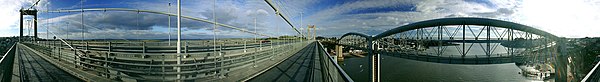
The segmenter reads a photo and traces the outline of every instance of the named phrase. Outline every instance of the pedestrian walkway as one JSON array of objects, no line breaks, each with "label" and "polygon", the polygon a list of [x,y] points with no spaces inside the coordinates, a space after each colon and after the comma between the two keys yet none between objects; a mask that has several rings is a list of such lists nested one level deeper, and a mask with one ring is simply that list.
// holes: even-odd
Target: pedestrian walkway
[{"label": "pedestrian walkway", "polygon": [[260,75],[250,80],[250,82],[309,82],[307,81],[313,82],[317,82],[321,81],[321,69],[320,60],[316,53],[317,53],[316,49],[316,45],[314,41],[313,43],[311,43],[307,46],[294,55],[276,66],[272,68]]},{"label": "pedestrian walkway", "polygon": [[55,66],[42,58],[32,51],[23,47],[24,46],[20,46],[17,48],[17,52],[16,54],[18,58],[19,59],[14,61],[18,61],[19,72],[20,78],[19,80],[22,82],[81,82],[83,81],[74,76]]}]

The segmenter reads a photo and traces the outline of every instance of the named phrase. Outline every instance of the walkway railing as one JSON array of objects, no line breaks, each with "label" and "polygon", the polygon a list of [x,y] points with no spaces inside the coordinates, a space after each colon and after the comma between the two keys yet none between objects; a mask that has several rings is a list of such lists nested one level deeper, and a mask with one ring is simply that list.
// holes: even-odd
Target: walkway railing
[{"label": "walkway railing", "polygon": [[3,82],[10,82],[12,77],[12,72],[14,57],[15,52],[16,48],[16,44],[12,43],[11,43],[12,45],[2,57],[0,60],[0,71],[1,75],[0,81]]},{"label": "walkway railing", "polygon": [[597,58],[596,63],[596,64],[581,81],[582,82],[598,82],[600,79],[600,75],[599,75],[600,73],[598,73],[598,69],[597,68],[599,67],[600,63]]},{"label": "walkway railing", "polygon": [[348,82],[354,82],[339,65],[335,59],[326,51],[321,43],[322,42],[316,41],[317,43],[318,51],[320,59],[324,59],[325,60],[320,62],[321,64],[323,75],[324,76],[323,80],[329,82],[339,82],[343,81]]},{"label": "walkway railing", "polygon": [[[88,42],[68,41],[69,45],[59,41],[42,41],[34,43],[24,43],[29,47],[33,48],[46,56],[47,60],[52,60],[62,63],[61,68],[83,72],[81,75],[92,79],[118,80],[125,81],[173,81],[177,80],[175,75],[182,74],[182,79],[191,81],[196,80],[206,81],[217,80],[225,78],[245,78],[232,71],[245,71],[249,69],[257,69],[256,65],[264,67],[263,63],[281,55],[292,54],[306,45],[306,42],[292,41],[276,41],[265,43],[258,41],[250,41],[245,42],[241,40],[238,41],[222,41],[217,43],[216,48],[213,42],[206,41],[188,42],[183,43],[182,50],[182,65],[174,64],[177,60],[175,46],[167,46],[168,44],[156,42]],[[182,67],[182,72],[177,72],[173,69],[177,67]],[[73,48],[67,46],[72,46]]]}]

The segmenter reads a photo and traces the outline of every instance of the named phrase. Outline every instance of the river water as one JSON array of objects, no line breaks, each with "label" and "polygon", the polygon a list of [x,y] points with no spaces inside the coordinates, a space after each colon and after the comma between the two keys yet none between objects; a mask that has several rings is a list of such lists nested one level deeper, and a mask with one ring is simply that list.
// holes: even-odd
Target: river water
[{"label": "river water", "polygon": [[[381,66],[381,81],[386,82],[530,82],[532,81],[518,73],[521,71],[514,63],[499,64],[479,65],[468,65],[446,64],[425,62],[406,59],[382,55]],[[369,77],[368,58],[349,58],[344,60],[342,66],[347,73],[357,82],[365,82],[369,81]]]},{"label": "river water", "polygon": [[[475,65],[451,64],[434,63],[430,62],[425,62],[382,55],[381,66],[381,81],[384,82],[534,82],[536,81],[529,78],[519,74],[522,70],[513,63],[497,64]],[[368,58],[357,58],[347,58],[342,62],[340,62],[342,67],[349,75],[354,81],[361,82],[365,82],[369,81],[369,77]],[[507,52],[502,47],[497,49],[498,51],[503,52]],[[476,50],[474,51],[476,52],[483,48],[471,48]],[[454,49],[452,47],[447,49]],[[477,47],[481,47],[478,44]]]}]

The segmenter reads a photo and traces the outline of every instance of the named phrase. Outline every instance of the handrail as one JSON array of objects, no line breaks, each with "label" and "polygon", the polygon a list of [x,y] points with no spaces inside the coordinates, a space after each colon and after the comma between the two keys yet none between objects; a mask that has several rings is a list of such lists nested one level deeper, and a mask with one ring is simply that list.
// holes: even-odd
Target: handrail
[{"label": "handrail", "polygon": [[595,68],[591,68],[593,69],[583,78],[581,82],[587,82],[587,81],[592,74],[594,74],[594,70],[595,72],[597,68],[600,64],[600,62],[599,62],[593,67]]},{"label": "handrail", "polygon": [[4,60],[6,57],[10,52],[14,47],[15,49],[15,45],[17,44],[13,44],[13,46],[9,49],[8,50],[3,56],[1,60],[0,58],[0,62],[4,62]]},{"label": "handrail", "polygon": [[[347,74],[339,65],[335,59],[333,59],[329,53],[325,52],[325,55],[327,55],[329,60],[329,61],[333,62],[335,66],[339,73],[341,73],[345,81],[350,82],[354,82],[350,76],[348,75]],[[325,51],[324,46],[320,43],[322,42],[316,41],[319,45],[320,49],[323,51]]]},{"label": "handrail", "polygon": [[[13,53],[16,53],[16,48],[15,50],[16,43],[12,42],[13,46],[10,48],[8,50],[0,60],[0,75],[2,75],[2,77],[0,77],[0,81],[5,82],[11,81],[12,68],[14,56],[15,54]],[[8,58],[10,59],[7,59]],[[5,60],[6,59],[8,60]]]},{"label": "handrail", "polygon": [[[270,58],[270,55],[263,55],[265,54],[269,54],[273,55],[271,51],[275,49],[279,50],[285,49],[282,47],[293,47],[298,46],[302,42],[292,42],[291,45],[286,45],[280,44],[283,46],[273,47],[274,49],[264,49],[260,50],[256,49],[256,51],[252,52],[246,52],[231,54],[224,56],[220,56],[225,59],[219,60],[223,62],[227,61],[238,62],[236,63],[223,65],[218,67],[215,67],[208,65],[211,62],[218,62],[215,57],[203,57],[205,61],[195,62],[195,58],[194,60],[189,60],[195,63],[190,63],[179,65],[169,65],[159,64],[155,65],[151,64],[138,63],[120,62],[112,60],[108,60],[96,59],[89,57],[82,56],[78,58],[93,61],[110,63],[112,65],[121,65],[125,67],[108,67],[93,63],[89,62],[84,62],[68,63],[72,64],[83,65],[100,68],[119,71],[132,73],[151,74],[169,75],[180,74],[192,74],[203,73],[222,69],[226,69],[239,70],[237,69],[233,69],[255,62],[261,62]],[[165,79],[151,78],[137,77],[127,76],[116,74],[111,73],[101,70],[91,69],[91,72],[97,72],[103,74],[108,74],[112,76],[116,76],[126,78],[141,80],[153,80],[172,81],[176,79]],[[160,72],[152,72],[153,70],[152,68],[160,70],[161,67],[193,67],[196,66],[201,66],[200,69],[187,69],[186,71],[178,72],[174,72],[168,69],[163,69],[166,71]],[[70,54],[60,60],[71,61],[80,61],[73,58],[73,53],[81,53],[75,51],[81,51],[81,49],[74,49],[74,51],[68,51],[62,54]],[[34,48],[46,47],[47,44],[42,44],[28,43],[28,46],[32,46],[32,48],[26,47],[31,50]],[[216,76],[216,74],[210,74],[212,75],[200,76],[194,76],[189,78],[185,78],[185,80],[188,80]],[[95,52],[95,50],[91,50],[85,53]],[[38,52],[34,50],[35,53],[42,53],[47,51]],[[279,52],[276,54],[286,53],[288,52]],[[103,51],[97,51],[100,53],[106,53]],[[240,56],[238,57],[230,57],[232,56]],[[257,58],[250,58],[254,56]],[[126,67],[133,67],[130,69]],[[54,51],[50,51],[51,54]],[[245,56],[244,54],[250,54]],[[162,60],[156,60],[159,62]],[[58,55],[62,58],[63,56]],[[85,69],[89,69],[91,68],[84,68]],[[267,47],[266,45],[262,47]],[[113,51],[109,53],[114,53]]]},{"label": "handrail", "polygon": [[[80,58],[92,60],[96,61],[107,62],[114,64],[128,65],[137,66],[145,66],[160,67],[164,67],[181,66],[191,66],[198,65],[209,64],[207,63],[193,63],[177,65],[160,65],[144,64],[126,63],[121,62],[109,61],[96,59],[88,57],[80,57]],[[260,50],[253,52],[244,52],[236,54],[235,54],[224,56],[225,57],[242,56],[243,54],[247,54],[260,53],[267,52],[271,50],[269,49],[263,49],[265,50]],[[205,57],[205,59],[216,59],[219,57]],[[182,61],[193,61],[195,60],[189,59],[182,59]],[[104,52],[100,51],[102,53],[106,53],[108,52]],[[93,52],[99,52],[97,51],[90,51]],[[114,52],[109,52],[112,53],[116,53]],[[136,61],[134,60],[129,60],[132,61]],[[281,47],[277,47],[275,48],[279,48]],[[81,49],[77,49],[75,50],[79,50]],[[158,55],[160,54],[156,54],[154,55]],[[225,59],[228,60],[230,59]]]},{"label": "handrail", "polygon": [[[155,55],[164,55],[164,53],[175,53],[174,46],[169,47],[153,46],[135,45],[137,46],[122,46],[94,45],[80,45],[74,44],[73,47],[77,48],[73,50],[80,50],[82,46],[83,47],[88,47],[87,51],[88,50],[93,51],[108,51],[109,47],[112,50],[114,50],[110,52],[135,53],[142,53],[142,51],[145,47],[146,53],[146,54],[150,55],[154,54]],[[181,46],[183,47],[181,48],[186,47],[188,51],[188,53],[192,52],[192,53],[207,49],[211,50],[213,46]],[[224,45],[219,47],[223,47],[223,49],[234,48],[242,48],[245,46],[241,44],[237,45]],[[263,47],[277,45],[292,44],[289,42],[277,42],[279,43],[271,44],[262,44]],[[246,48],[251,48],[260,47],[261,44],[246,44]],[[125,51],[120,51],[122,50],[127,50]],[[60,44],[58,45],[62,45],[64,44]]]}]

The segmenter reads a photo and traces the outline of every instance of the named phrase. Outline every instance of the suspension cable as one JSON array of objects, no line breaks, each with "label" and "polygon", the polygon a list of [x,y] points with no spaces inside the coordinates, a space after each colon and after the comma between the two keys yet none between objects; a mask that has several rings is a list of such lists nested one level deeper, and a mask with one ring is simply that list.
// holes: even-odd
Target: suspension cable
[{"label": "suspension cable", "polygon": [[[87,11],[122,11],[139,12],[152,13],[156,14],[169,15],[175,15],[176,17],[176,14],[164,12],[155,11],[147,10],[132,9],[122,8],[87,8],[85,9],[64,10],[53,10],[43,11],[46,12],[56,13],[67,12],[83,12],[80,10]],[[236,30],[243,32],[249,33],[251,34],[263,36],[270,37],[272,36],[266,34],[253,32],[248,30],[233,26],[225,24],[207,20],[208,19],[204,19],[188,16],[183,16],[182,14],[181,18],[184,18],[197,21],[209,23],[216,23],[217,25]]]},{"label": "suspension cable", "polygon": [[[303,37],[305,36],[302,34],[303,33],[299,31],[290,21],[289,19],[288,21],[288,18],[280,13],[276,14],[278,15],[285,20],[288,24],[289,25],[290,25],[292,29],[294,29],[297,33]],[[264,1],[268,3],[266,4],[270,4],[268,5],[272,7],[271,8],[275,10],[275,12],[279,12],[279,9],[276,7],[277,5],[271,2],[273,1],[270,0],[266,0]]]}]

